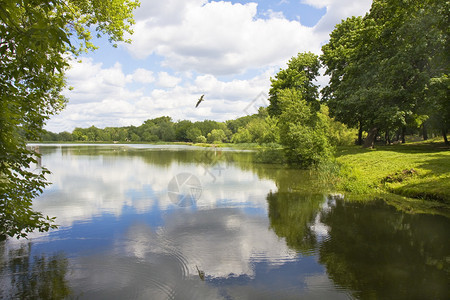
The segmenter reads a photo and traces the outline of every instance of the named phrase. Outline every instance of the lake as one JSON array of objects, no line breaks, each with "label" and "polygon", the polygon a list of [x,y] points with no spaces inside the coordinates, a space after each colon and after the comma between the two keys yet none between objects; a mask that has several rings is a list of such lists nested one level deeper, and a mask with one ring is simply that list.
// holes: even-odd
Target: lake
[{"label": "lake", "polygon": [[33,233],[28,240],[9,239],[0,243],[0,298],[85,299],[449,299],[450,258],[449,219],[442,216],[400,212],[382,201],[356,202],[347,201],[340,196],[324,193],[315,175],[308,171],[291,169],[278,165],[254,163],[254,152],[228,149],[170,145],[38,145],[42,158],[35,171],[44,166],[53,172],[48,178],[52,183],[34,203],[34,208],[47,215],[57,217],[56,222],[60,227],[47,233]]}]

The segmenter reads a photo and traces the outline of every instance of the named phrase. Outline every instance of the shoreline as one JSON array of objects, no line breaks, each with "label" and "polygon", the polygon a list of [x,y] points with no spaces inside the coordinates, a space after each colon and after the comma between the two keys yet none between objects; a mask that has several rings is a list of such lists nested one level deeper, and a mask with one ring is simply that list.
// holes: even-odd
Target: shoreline
[{"label": "shoreline", "polygon": [[340,167],[337,177],[336,189],[345,194],[347,199],[362,200],[370,195],[370,198],[381,198],[398,208],[408,212],[441,214],[450,217],[450,148],[443,143],[431,141],[418,142],[395,145],[379,146],[374,149],[364,149],[359,146],[339,147],[336,156],[336,161]]}]

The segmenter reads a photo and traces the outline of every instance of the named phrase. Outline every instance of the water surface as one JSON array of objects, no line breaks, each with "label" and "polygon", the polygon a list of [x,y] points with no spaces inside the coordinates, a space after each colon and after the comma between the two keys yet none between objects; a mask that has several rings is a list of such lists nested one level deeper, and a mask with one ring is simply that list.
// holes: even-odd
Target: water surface
[{"label": "water surface", "polygon": [[52,183],[35,202],[35,209],[56,217],[60,228],[47,233],[33,233],[28,241],[11,239],[0,244],[0,298],[87,299],[347,299],[351,298],[430,299],[448,299],[450,252],[448,231],[450,223],[446,217],[427,215],[413,215],[400,212],[380,201],[353,203],[323,193],[310,172],[291,169],[275,165],[256,164],[252,161],[253,153],[233,151],[229,149],[208,149],[184,146],[114,145],[39,145],[42,154],[41,165],[53,171],[49,179]]}]

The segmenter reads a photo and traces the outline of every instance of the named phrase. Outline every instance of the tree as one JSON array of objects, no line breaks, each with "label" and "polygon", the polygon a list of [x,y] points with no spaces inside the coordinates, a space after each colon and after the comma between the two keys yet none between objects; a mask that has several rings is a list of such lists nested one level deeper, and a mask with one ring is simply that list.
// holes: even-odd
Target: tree
[{"label": "tree", "polygon": [[91,30],[95,28],[98,37],[108,35],[111,42],[125,41],[125,32],[132,33],[130,26],[133,24],[132,12],[138,5],[137,0],[112,0],[104,1],[82,0],[55,0],[51,1],[33,0],[0,0],[0,129],[0,236],[24,236],[35,229],[45,231],[52,227],[52,219],[32,210],[31,205],[32,199],[38,195],[48,183],[45,178],[49,171],[44,169],[38,174],[29,171],[30,164],[37,162],[32,150],[27,150],[25,140],[36,140],[42,133],[45,122],[64,107],[66,100],[61,93],[66,84],[64,74],[68,67],[70,59],[83,51],[96,48],[91,42]]},{"label": "tree", "polygon": [[207,139],[209,143],[221,143],[227,140],[227,137],[223,129],[214,129],[207,135]]},{"label": "tree", "polygon": [[205,120],[203,121],[194,123],[195,127],[199,128],[201,131],[203,136],[207,136],[213,129],[222,129],[224,132],[229,130],[225,124],[224,123],[220,123],[216,121],[209,120]]},{"label": "tree", "polygon": [[[317,56],[311,53],[301,53],[289,61],[288,68],[284,70],[280,70],[272,81],[270,92],[268,112],[270,116],[278,120],[279,135],[281,144],[285,147],[287,159],[291,163],[298,164],[304,167],[309,167],[318,164],[331,158],[333,151],[327,136],[328,130],[328,122],[324,115],[319,113],[320,107],[320,103],[317,98],[318,96],[318,87],[314,82],[319,73],[320,62]],[[278,134],[273,125],[274,119],[265,119],[269,129],[258,130],[264,132],[272,131],[275,138]]]},{"label": "tree", "polygon": [[365,120],[365,114],[368,110],[359,97],[358,91],[361,85],[356,80],[352,80],[351,76],[356,77],[358,73],[354,71],[355,67],[353,62],[357,60],[359,45],[359,36],[364,26],[362,17],[353,17],[345,20],[338,24],[330,35],[329,43],[322,47],[322,54],[320,58],[326,69],[325,75],[330,75],[329,83],[322,91],[322,99],[329,106],[331,114],[338,120],[343,122],[349,126],[362,128]]},{"label": "tree", "polygon": [[189,130],[193,125],[191,121],[187,120],[181,120],[183,121],[178,121],[178,122],[174,124],[175,132],[175,139],[178,141],[187,141],[190,139],[187,137],[187,133]]},{"label": "tree", "polygon": [[230,130],[231,130],[232,134],[233,134],[237,133],[240,128],[244,128],[254,117],[254,115],[248,115],[243,117],[242,117],[232,120],[230,120],[226,121],[227,128]]},{"label": "tree", "polygon": [[237,132],[233,135],[232,140],[233,143],[251,143],[252,141],[252,136],[248,129],[246,128],[240,127]]},{"label": "tree", "polygon": [[61,131],[58,135],[57,140],[60,141],[72,141],[73,139],[72,134],[66,131],[62,132]]},{"label": "tree", "polygon": [[196,141],[197,137],[202,136],[202,133],[200,129],[196,127],[190,127],[186,132],[186,136],[187,140],[194,142]]},{"label": "tree", "polygon": [[195,143],[206,143],[207,141],[206,137],[205,137],[202,135],[198,136],[192,141]]},{"label": "tree", "polygon": [[300,53],[295,57],[291,58],[286,69],[282,69],[275,75],[275,79],[271,79],[271,88],[269,92],[269,99],[270,103],[268,110],[269,115],[273,116],[277,116],[281,114],[281,111],[278,104],[279,94],[283,89],[295,89],[301,92],[305,101],[306,101],[312,105],[316,111],[319,110],[320,105],[318,101],[318,88],[314,82],[317,75],[319,75],[320,62],[315,54],[308,52],[306,53]]},{"label": "tree", "polygon": [[297,89],[285,89],[280,92],[278,100],[281,113],[279,117],[280,139],[282,145],[286,147],[287,160],[292,163],[307,167],[321,163],[331,159],[333,155],[333,149],[330,143],[328,136],[329,129],[327,120],[325,115],[315,111],[311,104],[302,98],[302,94]]},{"label": "tree", "polygon": [[447,74],[446,74],[439,78],[432,78],[429,86],[427,90],[427,99],[429,100],[431,109],[430,110],[430,121],[434,128],[436,128],[440,130],[446,144],[448,145],[449,143],[447,136],[448,131],[450,128],[450,106],[448,96],[450,93],[450,80]]},{"label": "tree", "polygon": [[398,128],[404,133],[407,125],[415,124],[420,126],[430,107],[426,92],[433,78],[439,78],[448,73],[448,9],[450,4],[446,1],[419,1],[375,0],[370,11],[365,17],[352,17],[337,25],[331,34],[329,43],[323,46],[321,59],[326,67],[326,74],[331,76],[330,83],[322,92],[323,98],[329,106],[332,116],[350,126],[359,126],[360,136],[363,129],[368,132],[364,147],[373,147],[374,141],[380,130],[386,132]]}]

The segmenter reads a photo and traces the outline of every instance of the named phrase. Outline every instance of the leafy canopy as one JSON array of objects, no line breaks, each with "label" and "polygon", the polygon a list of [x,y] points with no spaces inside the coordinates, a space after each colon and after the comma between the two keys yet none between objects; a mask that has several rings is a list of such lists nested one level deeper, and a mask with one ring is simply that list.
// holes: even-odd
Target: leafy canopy
[{"label": "leafy canopy", "polygon": [[[329,43],[323,46],[321,59],[326,68],[326,75],[330,75],[330,83],[322,90],[323,98],[329,106],[331,114],[338,120],[352,126],[359,125],[362,129],[375,132],[379,130],[387,131],[415,124],[419,126],[430,117],[440,119],[439,115],[446,115],[449,108],[437,112],[442,103],[441,95],[448,94],[448,84],[434,84],[442,79],[448,78],[449,63],[448,24],[449,1],[420,0],[374,0],[369,13],[365,16],[348,18],[336,26],[330,37]],[[444,121],[442,130],[448,130]]]},{"label": "leafy canopy", "polygon": [[318,94],[318,88],[314,82],[316,77],[319,75],[320,62],[315,54],[308,52],[304,53],[300,53],[295,57],[291,58],[288,63],[288,67],[286,69],[282,69],[275,75],[275,79],[271,79],[271,88],[269,92],[269,98],[270,104],[268,108],[269,115],[275,116],[280,115],[281,111],[278,104],[280,92],[285,89],[291,88],[300,91],[303,97],[307,102],[312,104],[317,111],[319,109]]}]

